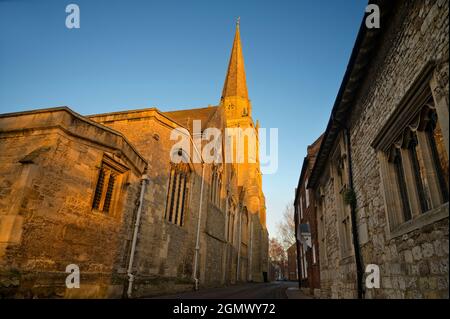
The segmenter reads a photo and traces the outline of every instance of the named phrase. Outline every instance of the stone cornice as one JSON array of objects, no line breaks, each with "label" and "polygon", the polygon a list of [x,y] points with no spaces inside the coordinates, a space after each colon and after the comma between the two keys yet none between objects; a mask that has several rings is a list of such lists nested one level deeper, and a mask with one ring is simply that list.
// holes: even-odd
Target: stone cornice
[{"label": "stone cornice", "polygon": [[144,172],[147,162],[144,158],[126,138],[120,133],[110,128],[95,122],[73,111],[67,107],[57,107],[55,108],[43,109],[14,113],[0,114],[0,134],[6,134],[17,133],[26,131],[30,132],[35,131],[48,131],[56,128],[67,134],[110,149],[124,156],[127,160],[140,175]]}]

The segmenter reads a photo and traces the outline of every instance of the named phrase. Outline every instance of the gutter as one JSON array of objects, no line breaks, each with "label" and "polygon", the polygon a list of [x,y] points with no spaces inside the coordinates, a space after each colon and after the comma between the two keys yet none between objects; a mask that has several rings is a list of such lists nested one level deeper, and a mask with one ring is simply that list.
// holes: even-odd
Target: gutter
[{"label": "gutter", "polygon": [[135,222],[131,249],[127,272],[128,282],[127,297],[130,298],[132,297],[132,292],[134,277],[132,273],[133,264],[134,260],[135,253],[137,240],[137,236],[139,231],[140,222],[142,211],[143,202],[143,198],[145,191],[147,182],[149,179],[148,175],[143,174],[141,178],[141,188],[139,200],[139,204]]}]

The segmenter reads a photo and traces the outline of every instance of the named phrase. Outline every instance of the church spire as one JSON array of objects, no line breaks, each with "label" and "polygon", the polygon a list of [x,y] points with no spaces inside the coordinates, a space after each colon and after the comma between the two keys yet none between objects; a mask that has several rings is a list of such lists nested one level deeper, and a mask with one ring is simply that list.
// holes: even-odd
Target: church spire
[{"label": "church spire", "polygon": [[240,26],[240,18],[238,18],[236,22],[236,31],[235,35],[227,73],[222,93],[221,101],[228,97],[235,97],[244,99],[248,101],[248,95],[246,82],[246,78],[244,66],[244,60],[241,46],[239,24]]}]

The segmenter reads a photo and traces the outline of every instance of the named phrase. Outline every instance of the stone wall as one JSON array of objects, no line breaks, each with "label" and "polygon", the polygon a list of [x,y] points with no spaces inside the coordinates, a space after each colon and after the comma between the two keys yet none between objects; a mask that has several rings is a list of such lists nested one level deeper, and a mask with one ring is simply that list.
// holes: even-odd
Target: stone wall
[{"label": "stone wall", "polygon": [[[319,246],[319,250],[324,250],[325,258],[320,260],[320,287],[321,291],[320,296],[323,298],[356,298],[356,271],[354,259],[354,254],[343,256],[341,250],[341,239],[339,233],[339,227],[337,201],[333,181],[330,177],[330,173],[325,173],[324,177],[324,181],[321,186],[323,190],[323,195],[319,216],[323,215],[323,233],[325,237],[325,244]],[[330,171],[330,167],[327,167],[326,171]]]},{"label": "stone wall", "polygon": [[[100,145],[66,132],[71,130],[75,133],[84,127],[91,129],[91,124],[81,121],[77,123],[76,117],[65,109],[55,112],[15,117],[16,125],[12,124],[11,118],[0,118],[2,130],[0,136],[0,294],[10,297],[118,297],[122,295],[123,282],[122,274],[124,265],[126,229],[134,211],[134,203],[138,195],[140,172],[130,169],[126,174],[127,184],[122,185],[116,210],[109,215],[92,211],[92,200],[99,168],[105,153],[130,168],[130,163],[116,155],[112,145]],[[66,289],[66,265],[78,264],[81,275],[81,289]],[[106,135],[91,136],[93,141],[105,142],[110,133],[100,128],[98,132]],[[34,123],[47,123],[49,128],[32,129]],[[76,123],[76,127],[64,125],[64,119],[72,117],[71,123]],[[52,120],[65,129],[52,128]],[[26,122],[28,130],[20,127]],[[7,230],[12,223],[12,229]]]},{"label": "stone wall", "polygon": [[[193,285],[194,260],[202,178],[201,164],[191,164],[192,170],[188,188],[188,203],[182,227],[167,222],[164,218],[166,206],[171,161],[170,157],[171,149],[175,142],[170,140],[170,133],[178,124],[155,109],[144,110],[116,113],[92,116],[91,119],[123,133],[136,148],[149,162],[148,173],[150,178],[144,198],[145,202],[140,227],[134,268],[137,275],[134,294],[137,296],[169,293],[192,289]],[[220,195],[220,203],[212,203],[210,197],[213,164],[205,164],[203,191],[202,213],[200,229],[200,246],[198,264],[198,277],[202,286],[215,286],[234,282],[236,276],[238,237],[235,233],[233,244],[228,243],[225,232],[227,220],[226,211],[226,192],[235,199],[239,198],[237,180],[231,172],[233,168],[231,164],[221,165],[223,186]],[[253,264],[254,280],[262,281],[262,271],[264,263],[258,259],[268,255],[262,253],[268,246],[264,239],[268,234],[263,232],[259,218],[255,214],[254,241],[253,249],[256,253]],[[217,111],[201,126],[223,129],[222,113]],[[245,267],[248,263],[246,254],[242,254],[241,270],[245,279],[249,277]],[[238,218],[235,218],[234,231],[238,233]],[[191,144],[191,158],[195,157],[195,151]],[[204,146],[207,141],[202,141]]]},{"label": "stone wall", "polygon": [[[387,213],[395,209],[385,199],[384,189],[386,181],[382,181],[380,159],[373,144],[390,118],[409,94],[429,65],[435,65],[429,86],[437,106],[439,117],[448,154],[448,61],[449,54],[448,13],[448,2],[438,1],[403,1],[392,4],[392,14],[383,18],[379,38],[371,49],[370,59],[350,103],[346,127],[349,128],[351,153],[343,158],[351,164],[355,199],[356,223],[355,228],[358,233],[358,249],[361,253],[363,272],[366,265],[373,264],[380,266],[381,287],[368,289],[362,282],[365,298],[448,298],[448,202],[439,207],[441,217],[432,219],[424,215],[420,223],[413,221],[409,223],[414,226],[400,234],[392,233]],[[339,225],[336,199],[334,194],[330,158],[327,163],[321,174],[320,187],[314,190],[323,197],[324,230],[327,244],[320,248],[324,256],[321,260],[321,284],[322,296],[336,298],[357,297],[355,257],[339,258]],[[334,145],[345,137],[341,128]],[[339,107],[334,114],[339,114]]]},{"label": "stone wall", "polygon": [[[367,298],[419,298],[448,297],[448,218],[400,237],[390,239],[386,233],[387,224],[382,189],[379,164],[375,151],[370,145],[376,136],[425,65],[431,61],[444,61],[448,71],[448,48],[449,44],[448,23],[448,3],[444,1],[403,1],[399,6],[383,34],[381,45],[370,65],[361,90],[357,97],[351,119],[351,138],[354,179],[357,202],[358,226],[363,232],[367,229],[367,237],[363,235],[361,243],[364,264],[376,264],[381,266],[381,289],[372,289],[367,291]],[[446,90],[448,96],[448,82]]]}]

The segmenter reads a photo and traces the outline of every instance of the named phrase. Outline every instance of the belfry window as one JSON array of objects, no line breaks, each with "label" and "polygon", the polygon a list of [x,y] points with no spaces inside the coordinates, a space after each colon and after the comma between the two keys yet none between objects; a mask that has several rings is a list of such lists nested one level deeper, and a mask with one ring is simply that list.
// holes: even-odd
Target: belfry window
[{"label": "belfry window", "polygon": [[182,226],[184,221],[187,198],[189,177],[190,173],[190,169],[188,164],[184,163],[180,163],[178,164],[172,165],[170,173],[169,184],[166,209],[165,215],[165,219],[169,222],[177,225]]}]

